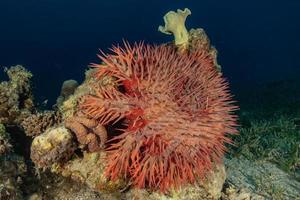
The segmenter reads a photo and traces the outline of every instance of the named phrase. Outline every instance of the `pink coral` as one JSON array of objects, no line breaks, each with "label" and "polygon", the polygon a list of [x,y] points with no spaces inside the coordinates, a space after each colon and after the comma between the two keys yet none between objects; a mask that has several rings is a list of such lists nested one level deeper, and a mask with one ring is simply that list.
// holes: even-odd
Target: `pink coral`
[{"label": "pink coral", "polygon": [[103,125],[117,122],[123,118],[126,126],[120,135],[113,137],[108,148],[108,162],[105,174],[113,180],[121,176],[129,178],[133,185],[140,188],[146,187],[166,191],[171,187],[177,188],[183,184],[194,183],[197,178],[203,178],[213,167],[214,162],[219,162],[223,156],[225,149],[224,143],[231,143],[226,134],[236,134],[236,116],[232,113],[237,107],[233,105],[228,89],[228,84],[222,76],[216,69],[213,63],[213,58],[203,49],[193,52],[179,54],[171,47],[145,45],[141,43],[133,46],[125,43],[125,47],[112,47],[113,54],[105,54],[99,55],[104,64],[92,64],[97,70],[95,75],[99,80],[105,76],[115,77],[118,87],[95,87],[95,94],[83,96],[80,106],[81,111],[89,117],[96,119]]}]

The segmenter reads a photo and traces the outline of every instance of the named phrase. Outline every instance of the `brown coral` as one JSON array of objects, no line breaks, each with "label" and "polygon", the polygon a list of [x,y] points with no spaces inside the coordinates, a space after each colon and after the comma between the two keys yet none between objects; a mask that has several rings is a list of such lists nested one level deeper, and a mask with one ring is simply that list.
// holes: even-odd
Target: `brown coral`
[{"label": "brown coral", "polygon": [[87,118],[83,116],[75,116],[73,117],[69,117],[69,118],[65,120],[65,127],[73,131],[75,134],[79,143],[87,147],[90,152],[94,152],[104,148],[105,144],[107,140],[107,132],[104,126],[103,126],[96,121],[97,120]]},{"label": "brown coral", "polygon": [[46,111],[35,114],[33,114],[26,118],[21,122],[21,126],[22,126],[27,136],[36,136],[41,134],[44,132],[49,128],[59,124],[62,122],[62,117],[60,112],[54,111]]},{"label": "brown coral", "polygon": [[115,77],[118,87],[94,87],[94,94],[84,96],[80,104],[80,109],[85,115],[98,121],[102,124],[111,124],[123,118],[126,126],[123,130],[122,134],[113,138],[108,149],[108,162],[105,174],[113,180],[121,176],[128,177],[131,183],[139,188],[148,187],[165,191],[172,187],[177,188],[184,184],[195,182],[197,178],[204,178],[216,162],[220,162],[225,150],[225,143],[231,143],[226,134],[236,134],[236,116],[232,113],[237,107],[232,104],[231,96],[228,90],[228,84],[215,67],[213,57],[207,50],[200,47],[197,50],[178,54],[175,49],[169,46],[154,46],[139,44],[131,46],[125,42],[125,48],[113,47],[113,54],[103,54],[99,56],[104,63],[93,65],[97,70],[94,76],[100,80],[105,76]]}]

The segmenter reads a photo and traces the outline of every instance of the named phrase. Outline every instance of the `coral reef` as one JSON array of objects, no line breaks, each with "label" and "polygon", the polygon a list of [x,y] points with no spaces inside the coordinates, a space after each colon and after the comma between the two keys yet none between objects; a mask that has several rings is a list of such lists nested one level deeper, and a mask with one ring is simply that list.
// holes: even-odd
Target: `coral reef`
[{"label": "coral reef", "polygon": [[9,77],[9,81],[4,81],[0,83],[0,123],[5,124],[17,124],[30,114],[30,111],[33,107],[33,99],[31,89],[30,81],[32,74],[20,65],[16,65],[18,66],[13,66],[5,69],[5,71]]},{"label": "coral reef", "polygon": [[87,146],[89,152],[93,152],[98,151],[104,148],[107,140],[107,132],[104,126],[103,126],[96,121],[97,120],[87,118],[83,116],[75,116],[69,118],[65,120],[65,127],[73,131],[75,134],[79,143],[84,147]]},{"label": "coral reef", "polygon": [[28,136],[37,136],[41,134],[47,130],[48,128],[53,127],[61,123],[62,121],[62,116],[60,112],[56,111],[44,111],[34,114],[30,115],[21,122],[21,125],[24,130],[25,134]]},{"label": "coral reef", "polygon": [[88,118],[93,118],[103,125],[115,123],[123,118],[125,127],[121,129],[122,133],[110,140],[110,145],[107,149],[108,153],[108,163],[105,174],[113,180],[122,176],[129,178],[133,185],[140,188],[148,187],[152,189],[159,189],[164,192],[172,187],[177,188],[182,185],[195,182],[197,178],[204,178],[216,162],[221,162],[225,148],[224,143],[230,143],[230,139],[224,134],[236,134],[236,118],[232,113],[237,107],[231,104],[231,99],[226,82],[221,75],[215,68],[213,59],[206,50],[199,47],[198,51],[178,54],[175,48],[165,46],[154,46],[139,44],[131,46],[125,42],[125,48],[113,47],[113,54],[99,55],[104,63],[92,65],[97,69],[95,77],[100,80],[104,76],[113,76],[119,87],[101,87],[94,85],[94,93],[84,96],[81,100],[80,109]]},{"label": "coral reef", "polygon": [[23,181],[23,177],[24,177],[27,171],[27,167],[26,166],[23,158],[14,154],[10,154],[10,155],[5,157],[5,158],[0,155],[0,199],[7,200],[22,200],[24,199],[22,194],[21,187]]},{"label": "coral reef", "polygon": [[12,146],[9,141],[10,139],[9,135],[7,133],[3,124],[0,124],[0,156],[4,155],[9,152],[11,151],[12,147]]},{"label": "coral reef", "polygon": [[191,14],[191,11],[187,8],[183,10],[178,9],[177,12],[171,11],[170,11],[163,17],[165,24],[165,26],[159,26],[158,29],[161,32],[169,35],[173,33],[175,40],[175,45],[178,46],[185,48],[187,47],[189,39],[189,35],[185,25],[186,18]]},{"label": "coral reef", "polygon": [[105,152],[97,152],[95,153],[84,153],[83,158],[76,158],[64,163],[52,164],[51,171],[55,173],[62,174],[62,176],[69,177],[77,182],[84,183],[90,188],[99,192],[102,196],[110,193],[109,199],[146,199],[150,200],[167,199],[171,200],[182,199],[193,199],[197,200],[204,199],[218,199],[221,195],[221,191],[225,178],[225,172],[224,165],[219,165],[214,169],[214,173],[209,174],[208,180],[196,186],[194,185],[188,185],[178,191],[172,190],[170,194],[166,195],[156,192],[152,192],[142,189],[131,189],[127,191],[128,185],[124,180],[120,179],[116,181],[111,181],[104,176],[105,162]]},{"label": "coral reef", "polygon": [[35,165],[39,168],[45,168],[49,167],[53,164],[59,162],[64,162],[68,160],[73,154],[77,146],[74,140],[73,136],[69,130],[63,127],[56,127],[58,128],[49,129],[44,133],[34,138],[31,147],[31,158]]},{"label": "coral reef", "polygon": [[68,97],[72,95],[77,87],[78,87],[79,84],[78,83],[76,80],[74,80],[70,79],[72,80],[67,80],[63,82],[63,84],[61,88],[61,92],[59,97],[58,97],[56,102],[56,106],[58,106],[62,105],[63,102],[68,99]]},{"label": "coral reef", "polygon": [[24,159],[20,156],[14,153],[13,145],[11,143],[11,136],[6,130],[3,124],[0,124],[0,200],[23,200],[23,194],[21,188],[23,182],[23,178],[24,178],[27,172],[27,168]]},{"label": "coral reef", "polygon": [[106,195],[98,193],[83,185],[64,177],[56,175],[56,176],[52,173],[43,173],[45,174],[41,174],[40,181],[39,183],[40,187],[37,191],[31,194],[26,200],[118,200],[114,198],[109,198],[112,196],[110,195]]}]

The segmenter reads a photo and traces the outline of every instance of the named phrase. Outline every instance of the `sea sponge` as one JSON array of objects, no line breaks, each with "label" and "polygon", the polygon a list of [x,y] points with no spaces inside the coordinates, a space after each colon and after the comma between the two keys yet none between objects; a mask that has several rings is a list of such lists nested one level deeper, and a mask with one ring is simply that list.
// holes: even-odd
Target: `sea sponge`
[{"label": "sea sponge", "polygon": [[104,148],[107,140],[107,132],[104,126],[103,126],[96,121],[97,120],[87,118],[83,116],[75,116],[73,117],[69,117],[69,118],[65,120],[65,127],[71,130],[75,133],[76,136],[78,141],[83,147],[87,146],[89,152],[95,152],[100,150]]},{"label": "sea sponge", "polygon": [[228,83],[215,68],[213,59],[206,49],[200,48],[196,51],[179,53],[170,46],[156,46],[146,45],[142,43],[131,46],[125,42],[124,48],[118,47],[112,47],[113,53],[99,55],[104,64],[92,64],[97,70],[95,76],[99,81],[106,76],[114,77],[118,87],[102,87],[96,84],[94,86],[94,92],[83,97],[79,105],[80,110],[89,118],[93,118],[103,125],[115,123],[122,119],[124,127],[120,128],[121,134],[112,138],[107,149],[107,158],[108,162],[105,173],[109,177],[114,180],[122,176],[128,178],[133,185],[139,188],[159,189],[162,191],[166,191],[173,187],[178,188],[182,185],[195,182],[199,178],[204,178],[213,167],[215,163],[221,162],[225,149],[224,143],[232,142],[226,134],[236,134],[236,116],[232,113],[237,107],[232,104],[231,96],[228,89]]},{"label": "sea sponge", "polygon": [[178,46],[187,46],[188,44],[189,38],[189,34],[185,26],[185,22],[187,17],[188,16],[192,13],[191,12],[188,8],[186,8],[183,10],[178,9],[177,12],[171,11],[170,11],[163,17],[165,24],[165,26],[159,26],[158,29],[161,32],[169,35],[172,34],[174,35],[175,41],[175,45]]},{"label": "sea sponge", "polygon": [[53,129],[49,129],[44,133],[34,138],[31,147],[31,158],[35,165],[39,168],[45,168],[49,167],[53,164],[59,162],[64,162],[68,160],[72,156],[74,152],[77,147],[76,143],[72,134],[69,130],[62,126]]},{"label": "sea sponge", "polygon": [[21,126],[23,127],[24,131],[27,136],[37,136],[41,134],[47,130],[49,128],[59,124],[62,122],[62,116],[60,112],[56,111],[44,111],[34,114],[33,114],[26,118],[21,122]]}]

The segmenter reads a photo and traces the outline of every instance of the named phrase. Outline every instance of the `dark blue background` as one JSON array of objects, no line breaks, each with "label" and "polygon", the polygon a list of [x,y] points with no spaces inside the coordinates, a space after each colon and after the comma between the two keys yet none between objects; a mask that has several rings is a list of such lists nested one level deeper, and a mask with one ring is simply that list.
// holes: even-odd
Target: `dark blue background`
[{"label": "dark blue background", "polygon": [[187,21],[187,28],[203,27],[219,52],[219,62],[222,66],[224,74],[229,80],[234,91],[244,90],[247,86],[253,86],[258,83],[291,78],[297,78],[300,74],[300,41],[300,0],[294,0],[251,0],[246,1],[236,0],[186,0],[182,1],[158,0],[147,1],[127,0],[122,1],[110,0],[0,0],[0,66],[6,66],[21,64],[33,72],[35,89],[39,101],[49,99],[51,105],[59,94],[60,87],[63,80],[72,79],[82,80],[87,65],[91,62],[97,62],[96,54],[99,48],[106,49],[114,44],[126,39],[132,42],[143,40],[150,43],[162,43],[173,39],[172,37],[159,33],[156,28],[163,23],[163,15],[168,11],[187,7],[191,9],[192,14]]}]

